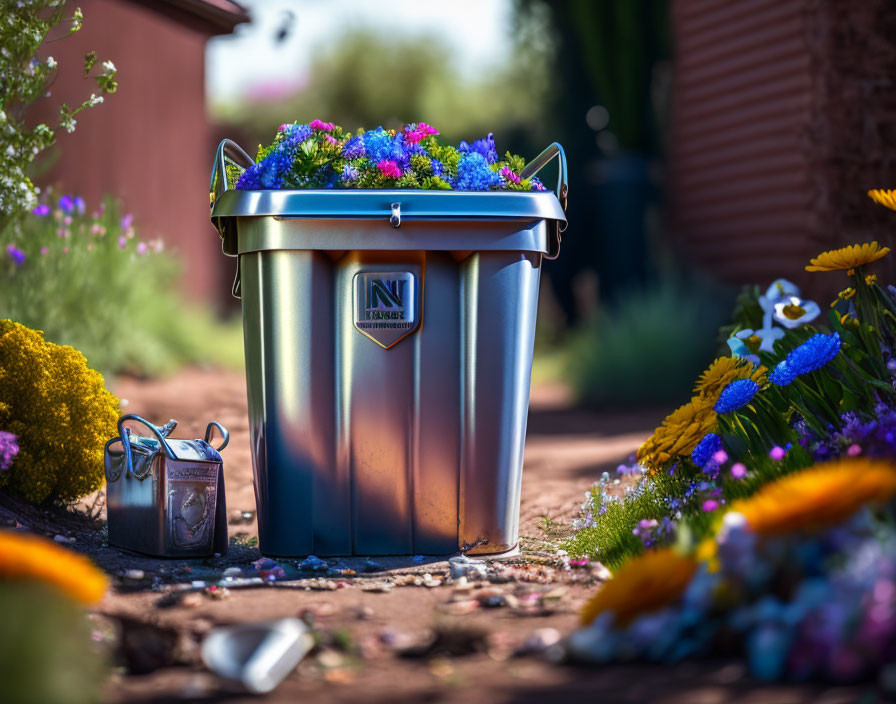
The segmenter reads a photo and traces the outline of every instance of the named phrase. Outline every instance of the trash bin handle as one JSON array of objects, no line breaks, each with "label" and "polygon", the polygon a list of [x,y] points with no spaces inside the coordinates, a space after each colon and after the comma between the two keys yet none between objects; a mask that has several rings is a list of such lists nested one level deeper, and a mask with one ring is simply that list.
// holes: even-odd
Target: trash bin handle
[{"label": "trash bin handle", "polygon": [[230,187],[227,181],[226,167],[229,162],[244,170],[255,163],[253,159],[235,142],[229,139],[224,139],[218,145],[214,162],[212,167],[210,179],[210,201],[213,206],[214,201]]},{"label": "trash bin handle", "polygon": [[[519,174],[521,179],[527,179],[534,176],[555,157],[559,158],[558,180],[556,190],[556,195],[565,214],[566,213],[568,192],[567,171],[567,164],[564,150],[559,143],[554,142],[528,163]],[[560,227],[560,232],[564,231],[566,227],[565,223]]]}]

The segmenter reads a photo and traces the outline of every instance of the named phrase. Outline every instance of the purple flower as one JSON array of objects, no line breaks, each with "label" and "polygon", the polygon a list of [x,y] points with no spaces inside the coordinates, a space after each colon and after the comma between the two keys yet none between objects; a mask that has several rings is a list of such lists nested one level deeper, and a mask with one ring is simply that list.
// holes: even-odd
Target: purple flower
[{"label": "purple flower", "polygon": [[458,148],[461,153],[477,153],[482,155],[490,165],[498,161],[498,156],[494,139],[493,134],[489,133],[486,138],[475,140],[471,146],[465,141],[461,142]]},{"label": "purple flower", "polygon": [[774,446],[769,452],[769,456],[772,460],[779,461],[783,460],[786,454],[786,450],[779,446]]},{"label": "purple flower", "polygon": [[731,468],[731,474],[733,478],[737,479],[741,479],[745,477],[747,473],[747,469],[745,465],[739,462],[734,464]]},{"label": "purple flower", "polygon": [[44,217],[50,214],[50,208],[48,204],[41,203],[35,207],[32,211],[33,214],[39,217]]},{"label": "purple flower", "polygon": [[122,229],[127,230],[131,228],[133,223],[133,216],[131,213],[127,213],[121,218],[120,223]]},{"label": "purple flower", "polygon": [[71,214],[76,208],[74,200],[68,195],[65,195],[60,198],[59,203],[59,207],[63,212],[67,214]]},{"label": "purple flower", "polygon": [[118,244],[121,249],[125,249],[127,245],[127,238],[124,236],[120,236],[118,239]]},{"label": "purple flower", "polygon": [[358,169],[350,164],[346,164],[343,169],[341,176],[342,183],[350,183],[354,181],[358,178],[359,174]]},{"label": "purple flower", "polygon": [[78,213],[83,215],[85,211],[86,207],[85,201],[82,197],[78,196],[74,198],[74,205]]},{"label": "purple flower", "polygon": [[16,267],[20,267],[24,263],[26,256],[24,252],[11,243],[6,248],[7,253]]},{"label": "purple flower", "polygon": [[20,449],[17,443],[17,436],[8,432],[0,431],[0,470],[8,470],[11,466],[14,458],[19,453]]},{"label": "purple flower", "polygon": [[147,253],[148,249],[148,245],[144,242],[139,242],[136,249],[138,255],[143,255]]}]

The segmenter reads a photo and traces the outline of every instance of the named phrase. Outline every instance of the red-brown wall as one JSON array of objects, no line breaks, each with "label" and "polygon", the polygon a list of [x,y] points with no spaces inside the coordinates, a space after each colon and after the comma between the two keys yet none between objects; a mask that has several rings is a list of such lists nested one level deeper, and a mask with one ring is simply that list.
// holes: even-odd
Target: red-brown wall
[{"label": "red-brown wall", "polygon": [[184,267],[184,289],[192,298],[206,301],[221,300],[228,294],[231,263],[222,256],[218,238],[208,220],[208,177],[213,154],[213,132],[206,118],[204,93],[205,43],[211,34],[190,27],[159,12],[122,0],[79,0],[84,16],[84,28],[69,38],[49,45],[46,51],[59,61],[61,70],[46,106],[41,108],[44,119],[52,118],[51,106],[64,102],[74,106],[97,90],[94,82],[83,78],[83,53],[93,49],[101,59],[111,59],[118,69],[119,91],[106,97],[104,103],[81,113],[74,134],[58,133],[59,161],[40,181],[60,185],[69,193],[82,195],[92,209],[107,193],[121,199],[125,212],[132,212],[139,236],[147,239],[159,236],[180,253]]},{"label": "red-brown wall", "polygon": [[[838,275],[808,275],[803,268],[821,250],[875,239],[892,247],[896,241],[896,214],[872,203],[865,194],[869,188],[896,188],[896,15],[889,0],[672,0],[672,19],[676,55],[669,154],[669,191],[673,234],[695,260],[728,281],[765,283],[781,275],[802,284],[810,293],[827,294],[846,285]],[[896,282],[896,256],[874,267]]]}]

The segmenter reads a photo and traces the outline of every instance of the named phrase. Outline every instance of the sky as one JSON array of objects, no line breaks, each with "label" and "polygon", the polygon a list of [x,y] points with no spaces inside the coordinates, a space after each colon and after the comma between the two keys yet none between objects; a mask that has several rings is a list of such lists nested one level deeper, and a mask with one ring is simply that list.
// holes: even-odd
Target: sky
[{"label": "sky", "polygon": [[[511,0],[317,0],[239,0],[251,12],[252,23],[238,26],[233,35],[214,38],[207,45],[207,93],[210,101],[216,103],[238,100],[243,96],[262,93],[291,92],[306,83],[315,48],[338,38],[344,32],[359,27],[368,27],[387,35],[436,35],[452,49],[457,68],[468,76],[504,62],[511,45]],[[278,43],[273,39],[280,28],[289,22],[290,14],[294,18],[285,41]]]}]

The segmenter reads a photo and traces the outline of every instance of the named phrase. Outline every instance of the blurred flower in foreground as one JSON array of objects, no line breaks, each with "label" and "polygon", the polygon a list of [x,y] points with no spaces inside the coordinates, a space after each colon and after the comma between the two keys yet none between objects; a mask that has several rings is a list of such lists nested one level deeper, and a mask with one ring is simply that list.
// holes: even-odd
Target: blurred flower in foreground
[{"label": "blurred flower in foreground", "polygon": [[620,626],[628,625],[636,616],[662,609],[680,598],[697,570],[697,563],[694,558],[681,554],[670,547],[646,553],[627,562],[584,606],[581,613],[582,624],[591,624],[601,613],[614,612],[613,624]]},{"label": "blurred flower in foreground", "polygon": [[896,494],[896,467],[888,462],[857,458],[832,463],[820,464],[767,484],[751,497],[734,503],[731,508],[745,517],[751,530],[761,535],[775,535],[797,531],[809,531],[838,524],[853,514],[862,506],[870,502],[883,503]]},{"label": "blurred flower in foreground", "polygon": [[85,557],[68,549],[62,548],[50,541],[32,534],[0,530],[0,579],[33,579],[52,585],[76,600],[85,603],[94,603],[101,599],[107,587],[107,579],[104,573],[97,568]]}]

